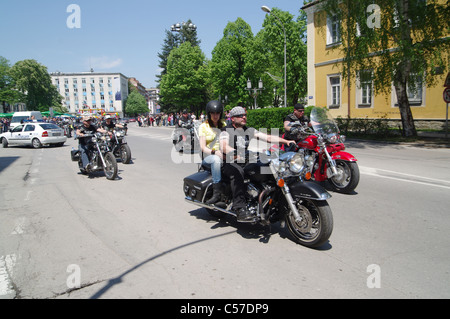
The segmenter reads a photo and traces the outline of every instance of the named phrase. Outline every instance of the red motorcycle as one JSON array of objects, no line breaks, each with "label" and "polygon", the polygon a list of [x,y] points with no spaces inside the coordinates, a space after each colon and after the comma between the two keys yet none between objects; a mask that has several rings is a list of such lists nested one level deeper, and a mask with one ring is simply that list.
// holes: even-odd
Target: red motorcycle
[{"label": "red motorcycle", "polygon": [[305,156],[305,163],[310,173],[310,178],[319,182],[329,181],[334,191],[341,193],[348,194],[353,192],[359,184],[360,174],[357,159],[351,154],[345,151],[345,136],[340,135],[340,132],[336,123],[327,110],[323,108],[314,108],[311,113],[310,117],[312,128],[306,128],[299,122],[292,123],[290,127],[295,127],[306,137],[298,142],[295,151],[304,152]]}]

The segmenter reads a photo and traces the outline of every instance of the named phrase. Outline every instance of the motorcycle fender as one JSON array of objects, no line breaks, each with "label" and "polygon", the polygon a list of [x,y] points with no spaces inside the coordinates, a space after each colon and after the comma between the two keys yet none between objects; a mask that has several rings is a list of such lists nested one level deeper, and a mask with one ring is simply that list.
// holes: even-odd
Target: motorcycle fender
[{"label": "motorcycle fender", "polygon": [[340,160],[352,162],[356,162],[357,160],[353,155],[347,152],[337,152],[331,155],[331,156],[333,160]]},{"label": "motorcycle fender", "polygon": [[289,185],[289,187],[291,194],[294,199],[309,199],[323,201],[332,197],[323,187],[316,183],[311,181],[300,181],[293,184]]}]

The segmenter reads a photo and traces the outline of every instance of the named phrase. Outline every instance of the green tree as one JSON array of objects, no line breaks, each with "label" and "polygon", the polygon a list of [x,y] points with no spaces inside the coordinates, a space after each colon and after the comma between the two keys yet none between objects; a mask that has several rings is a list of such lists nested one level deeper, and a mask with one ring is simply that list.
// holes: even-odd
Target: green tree
[{"label": "green tree", "polygon": [[9,62],[5,57],[0,56],[0,102],[2,105],[5,112],[10,111],[5,109],[7,103],[11,105],[15,103],[21,102],[25,100],[25,95],[17,90],[15,87],[15,82],[10,73],[10,67]]},{"label": "green tree", "polygon": [[[329,0],[324,2],[324,8],[328,16],[334,16],[341,22],[340,31],[342,45],[335,47],[343,53],[342,73],[344,78],[348,80],[355,79],[359,74],[363,74],[366,79],[373,81],[375,94],[382,93],[387,94],[391,93],[391,86],[394,85],[403,127],[403,136],[417,136],[408,96],[408,89],[413,90],[424,80],[428,87],[436,86],[439,77],[435,74],[448,70],[448,59],[450,40],[448,36],[450,19],[450,11],[448,7],[448,1],[430,0],[425,1],[413,0],[377,0],[375,6],[372,0]],[[359,71],[370,71],[361,73]]]},{"label": "green tree", "polygon": [[250,74],[252,67],[247,66],[248,72],[246,69],[248,58],[251,54],[254,43],[254,36],[250,26],[240,17],[234,22],[229,22],[223,33],[223,37],[217,44],[212,53],[211,68],[211,74],[213,85],[213,91],[216,96],[228,97],[229,103],[233,105],[252,105],[252,100],[246,89],[248,80],[251,76],[255,84],[259,79],[258,74]]},{"label": "green tree", "polygon": [[276,8],[272,9],[273,14],[267,14],[263,24],[264,29],[260,31],[262,40],[265,45],[262,48],[267,56],[266,71],[270,73],[275,78],[282,79],[283,83],[277,83],[278,93],[284,96],[284,34],[283,25],[286,32],[287,72],[287,80],[288,104],[294,105],[307,94],[307,57],[306,34],[306,16],[304,12],[300,10],[300,16],[294,21],[294,16],[288,12],[282,11]]},{"label": "green tree", "polygon": [[161,101],[166,105],[174,105],[177,110],[187,109],[198,112],[202,108],[208,98],[209,74],[207,63],[205,56],[199,46],[194,46],[189,42],[185,42],[179,48],[173,49],[168,59],[167,72],[162,78],[160,85],[160,89]]},{"label": "green tree", "polygon": [[139,92],[135,91],[134,91],[129,94],[129,95],[125,103],[125,113],[129,115],[133,115],[144,114],[148,113],[149,111],[148,105],[146,100]]},{"label": "green tree", "polygon": [[46,67],[33,60],[24,60],[16,63],[10,70],[10,74],[14,81],[16,89],[25,95],[24,101],[26,104],[28,110],[48,111],[49,107],[61,107],[61,102],[62,98],[56,88],[51,82],[51,78]]},{"label": "green tree", "polygon": [[170,54],[173,49],[178,48],[182,44],[186,42],[190,42],[194,46],[199,46],[201,42],[197,36],[197,30],[189,27],[192,25],[192,21],[189,19],[187,23],[180,24],[180,30],[176,32],[172,31],[166,30],[166,37],[160,53],[158,53],[158,57],[160,60],[159,66],[161,69],[160,75],[157,75],[158,81],[159,83],[162,77],[167,73],[167,62]]}]

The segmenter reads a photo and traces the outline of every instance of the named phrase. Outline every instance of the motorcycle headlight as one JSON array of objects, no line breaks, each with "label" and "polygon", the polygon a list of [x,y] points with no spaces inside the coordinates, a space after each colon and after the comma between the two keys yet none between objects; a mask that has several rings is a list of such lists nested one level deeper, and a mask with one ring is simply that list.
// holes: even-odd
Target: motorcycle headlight
[{"label": "motorcycle headlight", "polygon": [[292,173],[296,174],[300,174],[304,167],[305,161],[304,162],[304,157],[300,154],[296,154],[296,155],[292,157],[292,158],[289,162],[289,168]]},{"label": "motorcycle headlight", "polygon": [[121,132],[117,132],[116,135],[117,137],[121,137],[122,136]]},{"label": "motorcycle headlight", "polygon": [[338,136],[334,134],[333,135],[329,135],[328,138],[328,139],[331,144],[335,144],[337,142],[338,138]]},{"label": "motorcycle headlight", "polygon": [[97,138],[96,137],[92,137],[91,141],[94,143],[98,142],[97,141]]}]

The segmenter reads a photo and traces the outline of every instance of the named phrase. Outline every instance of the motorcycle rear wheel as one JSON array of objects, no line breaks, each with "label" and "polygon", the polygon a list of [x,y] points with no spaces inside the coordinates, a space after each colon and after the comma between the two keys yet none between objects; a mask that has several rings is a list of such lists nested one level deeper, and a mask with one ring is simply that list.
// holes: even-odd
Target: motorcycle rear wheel
[{"label": "motorcycle rear wheel", "polygon": [[103,167],[105,175],[108,180],[115,180],[117,177],[118,173],[118,169],[117,162],[114,155],[110,152],[109,152],[105,154],[104,158],[106,166]]},{"label": "motorcycle rear wheel", "polygon": [[334,191],[345,194],[349,194],[355,190],[359,183],[360,178],[360,174],[358,164],[355,162],[351,162],[340,160],[336,160],[336,167],[339,174],[328,179]]},{"label": "motorcycle rear wheel", "polygon": [[294,241],[301,245],[311,248],[318,248],[325,244],[331,235],[333,228],[333,218],[331,210],[327,201],[300,200],[295,204],[302,218],[300,222],[296,221],[293,213],[289,210],[285,217],[286,223],[290,232],[293,237]]}]

